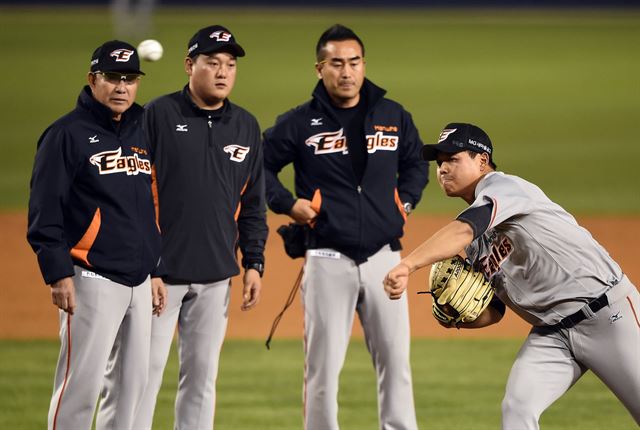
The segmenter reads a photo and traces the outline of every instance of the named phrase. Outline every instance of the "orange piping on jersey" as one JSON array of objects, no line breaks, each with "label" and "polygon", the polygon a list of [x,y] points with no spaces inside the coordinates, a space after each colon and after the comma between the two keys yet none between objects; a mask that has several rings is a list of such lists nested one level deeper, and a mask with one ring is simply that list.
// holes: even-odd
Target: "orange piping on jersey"
[{"label": "orange piping on jersey", "polygon": [[57,418],[61,403],[68,379],[70,367],[70,359],[72,346],[71,339],[71,321],[72,315],[67,313],[67,349],[66,366],[65,375],[62,387],[58,401],[56,407],[56,411],[54,415],[53,424],[53,430],[56,430],[57,422]]},{"label": "orange piping on jersey", "polygon": [[498,203],[496,199],[492,198],[491,199],[493,203],[492,214],[491,220],[487,229],[493,227],[493,223],[495,219],[497,213],[497,209]]},{"label": "orange piping on jersey", "polygon": [[153,164],[151,174],[151,188],[153,199],[155,211],[156,224],[159,232],[161,231],[159,221],[159,197],[157,181],[157,174],[155,166]]},{"label": "orange piping on jersey", "polygon": [[405,223],[406,223],[407,219],[407,215],[405,211],[404,210],[403,204],[399,196],[399,194],[397,188],[394,188],[394,199],[399,211],[403,218]]},{"label": "orange piping on jersey", "polygon": [[625,297],[628,301],[635,318],[635,320],[639,328],[640,328],[640,322],[637,314],[629,296]]},{"label": "orange piping on jersey", "polygon": [[70,251],[71,256],[84,262],[87,266],[91,267],[92,266],[88,260],[88,254],[94,243],[101,225],[101,215],[100,208],[97,208],[93,218],[87,230],[84,235],[76,245]]},{"label": "orange piping on jersey", "polygon": [[[234,218],[237,223],[241,209],[241,198],[239,202],[234,217]],[[243,195],[247,187],[249,180],[250,179],[247,179],[240,193],[240,198]]]},{"label": "orange piping on jersey", "polygon": [[[305,318],[303,318],[303,344],[304,358],[303,381],[303,430],[307,430],[306,422],[307,410],[307,400],[308,368],[308,341],[306,333]],[[305,305],[304,296],[305,295],[301,294],[302,310],[302,314],[305,315]],[[303,273],[304,267],[301,273]]]}]

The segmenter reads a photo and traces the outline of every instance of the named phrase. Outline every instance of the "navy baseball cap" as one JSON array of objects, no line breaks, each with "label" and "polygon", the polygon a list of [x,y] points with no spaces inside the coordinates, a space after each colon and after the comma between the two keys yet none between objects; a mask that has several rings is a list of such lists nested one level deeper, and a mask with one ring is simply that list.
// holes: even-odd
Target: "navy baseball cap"
[{"label": "navy baseball cap", "polygon": [[489,154],[491,164],[495,167],[493,160],[493,147],[489,136],[480,128],[472,124],[462,123],[450,123],[441,131],[437,144],[424,145],[422,149],[422,159],[429,161],[436,160],[438,152],[442,152],[452,154],[467,150],[479,153],[485,153]]},{"label": "navy baseball cap", "polygon": [[140,63],[138,54],[136,48],[125,42],[116,40],[106,42],[97,48],[96,48],[91,57],[90,72],[114,72],[144,74],[140,69]]},{"label": "navy baseball cap", "polygon": [[226,52],[230,53],[236,57],[241,57],[245,56],[245,51],[236,41],[232,33],[227,29],[220,25],[214,25],[198,30],[190,40],[188,44],[188,56],[194,58],[200,54],[207,54],[215,52]]}]

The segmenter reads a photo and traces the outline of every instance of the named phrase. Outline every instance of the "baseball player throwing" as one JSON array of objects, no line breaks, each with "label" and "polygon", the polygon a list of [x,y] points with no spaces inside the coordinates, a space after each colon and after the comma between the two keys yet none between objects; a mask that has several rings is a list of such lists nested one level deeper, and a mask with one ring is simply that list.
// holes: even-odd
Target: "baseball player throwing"
[{"label": "baseball player throwing", "polygon": [[[536,186],[518,177],[497,172],[493,159],[493,147],[489,138],[480,128],[469,124],[453,123],[444,127],[437,145],[424,145],[424,159],[437,161],[439,183],[447,196],[463,198],[470,206],[453,221],[428,239],[388,273],[383,286],[391,299],[399,299],[407,287],[409,275],[420,268],[455,255],[464,249],[472,264],[491,280],[501,301],[533,326],[512,367],[502,405],[502,429],[539,429],[539,416],[589,369],[608,386],[640,425],[640,294],[615,261],[571,215],[552,201]],[[494,301],[475,321],[458,325],[462,327],[482,327],[499,322],[505,309]]]}]

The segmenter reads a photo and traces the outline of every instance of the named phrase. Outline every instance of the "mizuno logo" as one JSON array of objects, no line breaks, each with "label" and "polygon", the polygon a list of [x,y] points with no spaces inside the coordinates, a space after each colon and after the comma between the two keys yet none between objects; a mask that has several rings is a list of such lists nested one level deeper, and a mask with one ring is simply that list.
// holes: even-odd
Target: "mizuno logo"
[{"label": "mizuno logo", "polygon": [[179,124],[176,124],[176,131],[186,132],[188,131],[187,126],[189,125],[185,124],[183,125]]},{"label": "mizuno logo", "polygon": [[324,118],[311,118],[311,122],[310,125],[313,126],[318,126],[323,125],[322,123],[322,119]]},{"label": "mizuno logo", "polygon": [[99,141],[99,139],[97,139],[97,135],[96,135],[89,137],[89,143],[98,143]]},{"label": "mizuno logo", "polygon": [[611,324],[612,324],[617,321],[621,319],[622,319],[622,315],[620,315],[620,311],[616,312],[618,313],[612,315],[609,317],[610,323]]},{"label": "mizuno logo", "polygon": [[151,165],[150,161],[139,157],[137,153],[132,156],[122,156],[122,149],[118,148],[118,150],[106,151],[95,154],[89,158],[90,163],[98,167],[100,175],[104,175],[116,173],[125,173],[128,175],[137,175],[138,173],[151,174]]},{"label": "mizuno logo", "polygon": [[235,145],[229,145],[224,147],[223,149],[225,152],[230,154],[230,160],[237,162],[242,162],[250,151],[250,147],[245,147],[233,144]]}]

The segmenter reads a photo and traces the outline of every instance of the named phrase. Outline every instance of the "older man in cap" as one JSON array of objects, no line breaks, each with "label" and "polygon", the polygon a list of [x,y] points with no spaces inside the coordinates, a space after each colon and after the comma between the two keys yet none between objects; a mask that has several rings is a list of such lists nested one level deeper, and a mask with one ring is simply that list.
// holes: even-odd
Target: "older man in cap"
[{"label": "older man in cap", "polygon": [[259,126],[253,115],[229,101],[228,97],[234,86],[238,59],[246,54],[229,29],[215,25],[200,30],[189,40],[184,66],[190,81],[182,90],[159,98],[149,103],[145,109],[145,126],[152,149],[156,156],[154,167],[159,195],[159,218],[163,239],[162,258],[168,268],[164,280],[170,293],[166,313],[154,321],[152,332],[152,355],[149,381],[143,402],[135,422],[135,429],[151,429],[156,399],[176,326],[178,323],[180,376],[175,408],[175,429],[211,429],[214,421],[215,391],[219,354],[226,331],[231,277],[239,273],[236,250],[241,248],[243,269],[242,310],[252,309],[259,301],[264,260],[263,252],[267,234],[262,152]]},{"label": "older man in cap", "polygon": [[36,253],[45,283],[50,286],[53,304],[59,308],[61,346],[48,418],[48,429],[91,429],[96,403],[103,389],[96,421],[98,428],[130,429],[147,381],[152,313],[160,314],[163,310],[166,291],[159,277],[152,288],[150,276],[160,276],[160,236],[156,221],[151,186],[151,153],[145,142],[141,125],[143,109],[134,102],[142,73],[135,47],[121,41],[109,41],[97,48],[92,55],[88,83],[81,92],[75,109],[52,124],[40,138],[33,168],[29,206],[28,240]]}]

